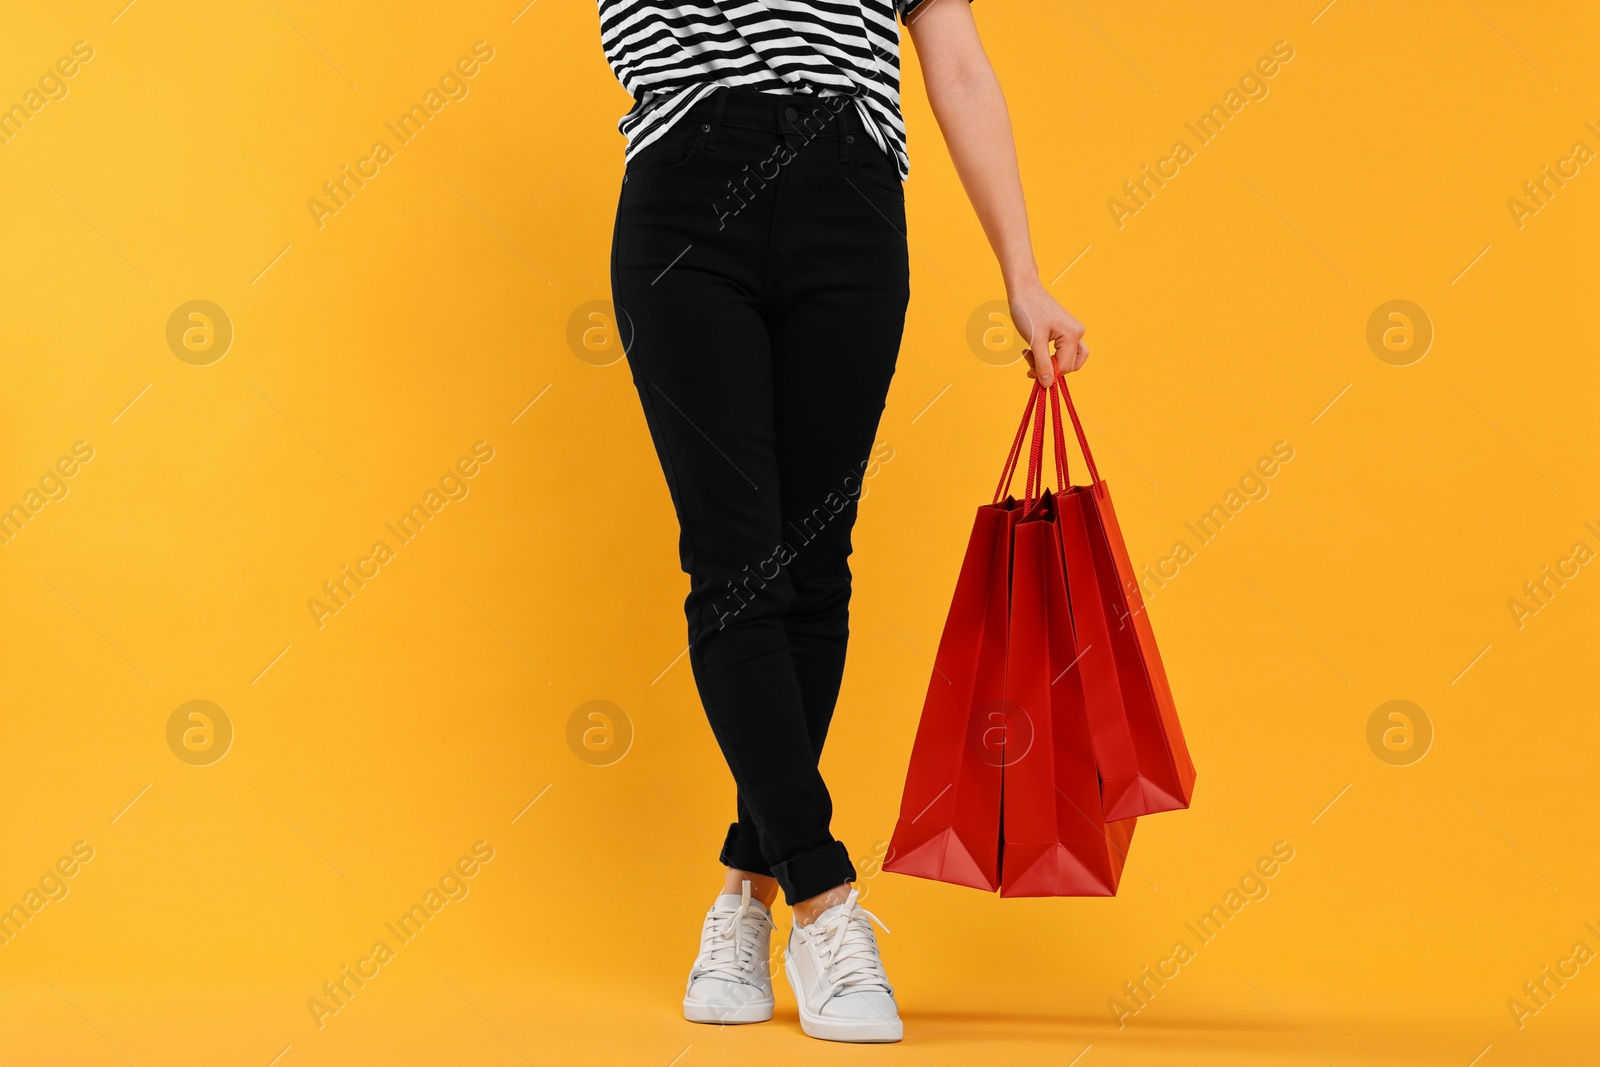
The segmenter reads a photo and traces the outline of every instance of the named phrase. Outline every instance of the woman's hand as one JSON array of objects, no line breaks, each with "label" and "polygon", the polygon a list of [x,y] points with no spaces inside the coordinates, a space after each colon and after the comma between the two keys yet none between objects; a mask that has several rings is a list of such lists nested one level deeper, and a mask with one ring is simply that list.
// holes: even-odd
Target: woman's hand
[{"label": "woman's hand", "polygon": [[1082,340],[1085,332],[1084,326],[1049,294],[1040,283],[1036,282],[1011,294],[1008,300],[1012,322],[1029,344],[1025,354],[1029,357],[1028,375],[1047,389],[1053,384],[1056,372],[1067,373],[1078,370],[1088,358],[1089,350]]}]

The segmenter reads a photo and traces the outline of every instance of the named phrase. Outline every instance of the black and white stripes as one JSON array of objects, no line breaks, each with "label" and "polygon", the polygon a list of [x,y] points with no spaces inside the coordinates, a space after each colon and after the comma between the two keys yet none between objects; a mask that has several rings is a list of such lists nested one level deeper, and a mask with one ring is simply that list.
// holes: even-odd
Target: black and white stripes
[{"label": "black and white stripes", "polygon": [[635,99],[635,106],[618,124],[628,141],[628,158],[666,132],[695,102],[722,86],[769,92],[852,96],[868,133],[898,164],[902,180],[909,174],[905,129],[899,106],[899,32],[895,17],[908,18],[925,0],[704,0],[669,4],[652,0],[597,0],[605,55],[619,81]]}]

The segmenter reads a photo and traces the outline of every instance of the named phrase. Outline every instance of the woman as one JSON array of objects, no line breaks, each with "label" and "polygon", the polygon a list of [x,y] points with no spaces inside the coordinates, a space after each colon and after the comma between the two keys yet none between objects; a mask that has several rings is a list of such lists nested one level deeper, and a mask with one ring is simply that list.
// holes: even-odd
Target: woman
[{"label": "woman", "polygon": [[637,103],[618,125],[629,141],[612,249],[612,286],[620,334],[679,521],[692,669],[707,716],[737,786],[736,814],[721,852],[723,887],[708,913],[683,1003],[691,1021],[730,1023],[770,1020],[773,1000],[768,968],[771,907],[780,888],[795,917],[784,963],[807,1035],[839,1041],[898,1041],[903,1031],[868,914],[857,902],[850,854],[830,833],[831,799],[817,766],[842,679],[848,628],[850,530],[901,340],[909,281],[903,183],[909,166],[900,108],[897,15],[907,23],[925,74],[929,98],[965,188],[1000,263],[1013,319],[1030,343],[1031,375],[1049,386],[1058,366],[1073,371],[1084,362],[1083,327],[1048,294],[1037,276],[1007,108],[965,0],[702,0],[680,3],[598,0],[603,45],[612,70]]}]

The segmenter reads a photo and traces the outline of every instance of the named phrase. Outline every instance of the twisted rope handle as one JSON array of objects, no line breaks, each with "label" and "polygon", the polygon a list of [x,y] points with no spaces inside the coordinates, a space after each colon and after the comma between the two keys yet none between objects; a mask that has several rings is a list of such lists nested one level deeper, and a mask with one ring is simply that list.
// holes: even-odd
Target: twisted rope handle
[{"label": "twisted rope handle", "polygon": [[[1098,485],[1102,482],[1079,417],[1067,388],[1062,380],[1058,378],[1057,380],[1079,443],[1091,480],[1091,484]],[[1057,432],[1060,438],[1060,426],[1058,413]]]},{"label": "twisted rope handle", "polygon": [[[1046,434],[1045,419],[1045,404],[1041,401],[1035,409],[1033,434],[1030,449],[1028,477],[1025,485],[1024,510],[1025,515],[1033,511],[1042,495],[1043,447]],[[1061,481],[1062,472],[1058,466],[1057,472],[1058,492],[1064,491]]]},{"label": "twisted rope handle", "polygon": [[991,504],[998,504],[1013,478],[1023,443],[1041,391],[1036,383],[1030,393],[1029,398]]},{"label": "twisted rope handle", "polygon": [[[1056,470],[1057,494],[1065,492],[1069,483],[1069,468],[1061,406],[1064,400],[1093,485],[1102,481],[1069,391],[1059,376],[1047,391],[1037,381],[1033,385],[992,501],[998,505],[1013,479],[1020,459],[1024,439],[1029,440],[1029,459],[1024,488],[1025,511],[1031,511],[1042,494],[1043,443],[1046,435],[1044,395],[1048,392],[1053,438],[1053,454]],[[1032,426],[1031,439],[1029,433],[1030,422]]]}]

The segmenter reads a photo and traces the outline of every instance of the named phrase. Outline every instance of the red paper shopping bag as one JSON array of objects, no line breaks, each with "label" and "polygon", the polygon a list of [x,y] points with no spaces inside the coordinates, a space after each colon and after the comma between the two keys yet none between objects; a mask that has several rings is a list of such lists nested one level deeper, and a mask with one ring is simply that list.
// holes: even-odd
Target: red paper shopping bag
[{"label": "red paper shopping bag", "polygon": [[1012,478],[1031,417],[1044,409],[1034,396],[1025,412],[992,504],[979,507],[938,650],[911,756],[899,816],[884,863],[885,870],[990,890],[999,887],[1002,769],[991,750],[997,727],[1003,728],[1012,531],[1022,507],[1009,497],[999,500]]},{"label": "red paper shopping bag", "polygon": [[[1114,820],[1189,807],[1196,773],[1188,752],[1160,656],[1105,482],[1100,478],[1070,395],[1063,384],[1061,390],[1092,481],[1086,486],[1074,486],[1060,498],[1060,531],[1073,621],[1081,649],[1073,673],[1081,676],[1107,819]],[[1060,412],[1051,389],[1052,415],[1060,442]],[[1057,462],[1065,462],[1063,445]]]},{"label": "red paper shopping bag", "polygon": [[1002,896],[1104,896],[1116,893],[1136,819],[1106,822],[1084,694],[1077,671],[1070,669],[1079,658],[1058,526],[1058,499],[1046,489],[1036,505],[1030,500],[1014,531],[1012,587],[1006,694],[1009,709],[1003,767]]}]

